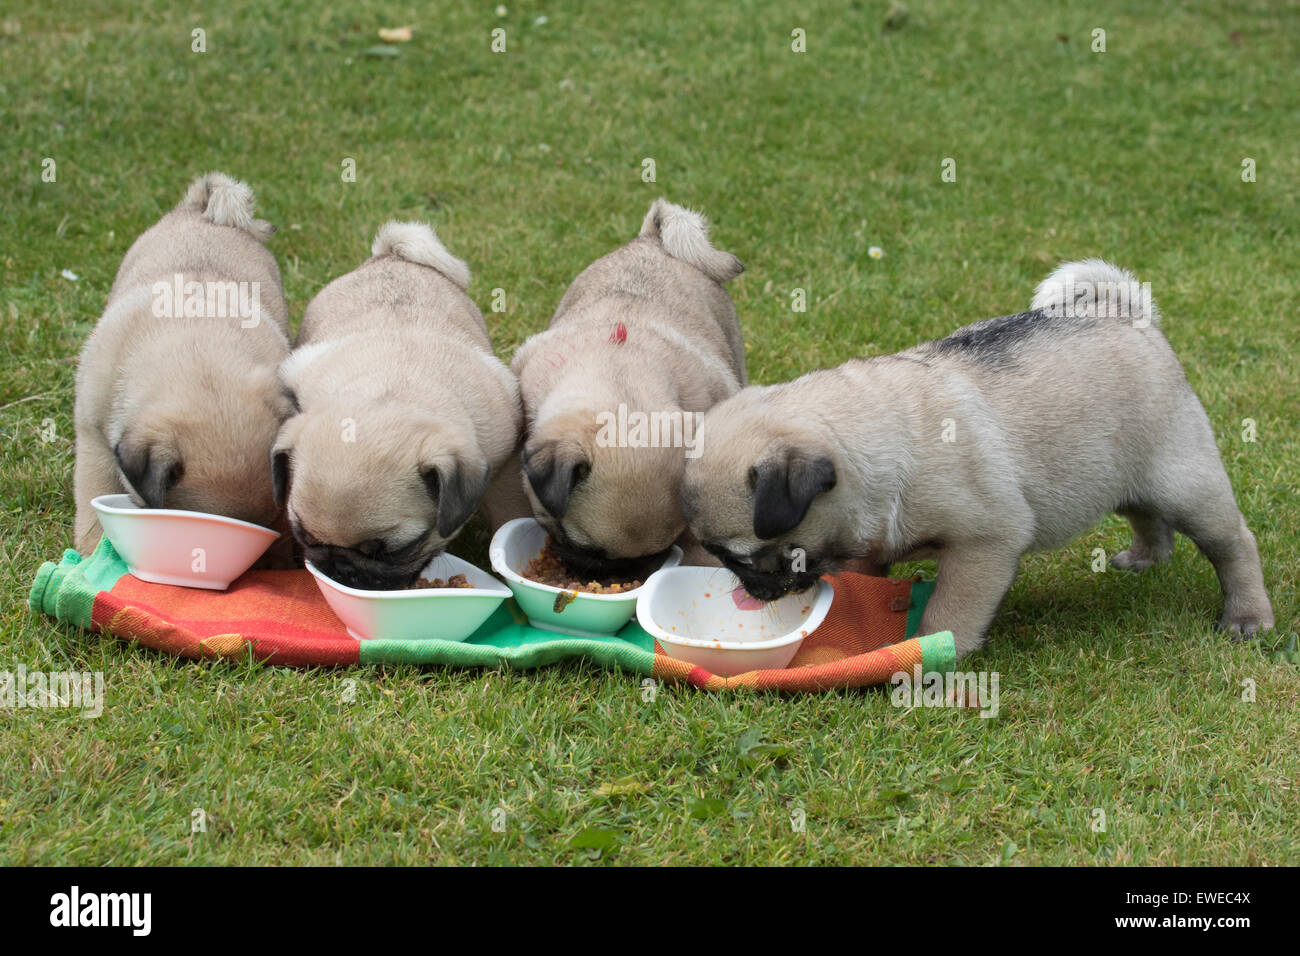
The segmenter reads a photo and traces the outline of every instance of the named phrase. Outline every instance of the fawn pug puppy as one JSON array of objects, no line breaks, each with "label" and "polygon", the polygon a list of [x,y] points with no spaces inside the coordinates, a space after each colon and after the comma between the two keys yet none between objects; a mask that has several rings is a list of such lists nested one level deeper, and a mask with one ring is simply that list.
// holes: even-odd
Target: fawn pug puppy
[{"label": "fawn pug puppy", "polygon": [[[528,429],[522,453],[523,487],[533,514],[546,527],[558,552],[576,571],[597,576],[635,572],[642,559],[662,553],[686,530],[678,496],[685,460],[694,449],[696,416],[747,384],[743,342],[735,309],[723,285],[744,271],[737,258],[710,245],[706,217],[661,199],[652,204],[637,238],[588,266],[570,285],[546,331],[529,338],[518,351],[511,366],[518,373]],[[687,543],[688,556],[713,561]]]},{"label": "fawn pug puppy", "polygon": [[894,561],[938,557],[937,586],[923,614],[921,632],[952,630],[959,655],[979,648],[1026,550],[1059,547],[1111,511],[1127,516],[1133,527],[1132,545],[1111,560],[1114,566],[1138,571],[1170,558],[1176,530],[1190,537],[1216,568],[1225,601],[1220,627],[1244,636],[1274,625],[1256,544],[1236,505],[1209,421],[1158,325],[1158,312],[1131,275],[1097,259],[1063,265],[1038,287],[1030,312],[978,322],[941,339],[895,355],[853,361],[776,386],[748,388],[706,415],[704,455],[687,466],[684,494],[692,530],[757,597],[770,600],[805,587],[854,558],[885,566]]},{"label": "fawn pug puppy", "polygon": [[466,264],[450,254],[428,224],[389,222],[378,231],[371,258],[354,271],[331,282],[308,304],[293,353],[280,369],[283,383],[297,413],[284,424],[273,450],[275,497],[286,502],[289,524],[309,561],[341,584],[370,589],[395,589],[411,586],[430,559],[440,553],[479,506],[493,474],[517,448],[522,420],[517,380],[493,354],[484,318],[466,290],[471,278]]},{"label": "fawn pug puppy", "polygon": [[90,500],[101,495],[127,492],[138,506],[218,513],[268,526],[276,522],[278,510],[271,494],[269,451],[287,409],[275,373],[289,350],[289,332],[278,264],[263,244],[275,228],[254,216],[254,195],[246,184],[212,172],[190,186],[182,202],[134,241],[118,272],[103,315],[81,353],[76,382],[75,536],[77,549],[87,555],[97,544],[102,533]]}]

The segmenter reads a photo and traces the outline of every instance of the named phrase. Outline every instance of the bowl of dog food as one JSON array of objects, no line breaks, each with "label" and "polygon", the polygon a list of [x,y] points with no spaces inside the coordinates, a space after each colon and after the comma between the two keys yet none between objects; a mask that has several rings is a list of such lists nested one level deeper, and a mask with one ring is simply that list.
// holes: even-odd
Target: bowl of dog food
[{"label": "bowl of dog food", "polygon": [[153,509],[137,506],[126,493],[95,497],[91,502],[105,535],[135,577],[147,582],[217,590],[223,590],[252,566],[279,536],[278,532],[249,522],[214,514],[170,509]]},{"label": "bowl of dog food", "polygon": [[[546,529],[533,518],[519,518],[503,524],[492,538],[489,553],[492,568],[504,579],[533,627],[576,637],[608,636],[621,630],[634,615],[644,580],[640,578],[608,578],[592,580],[572,573],[552,548]],[[654,570],[680,565],[683,552],[674,544]]]},{"label": "bowl of dog food", "polygon": [[368,590],[349,587],[334,581],[308,561],[306,565],[330,607],[343,623],[351,636],[359,640],[382,639],[400,641],[427,640],[466,641],[511,594],[509,589],[493,576],[462,559],[448,554],[441,554],[426,565],[416,583],[406,590]]},{"label": "bowl of dog food", "polygon": [[732,573],[723,568],[675,567],[655,572],[645,583],[636,609],[640,626],[653,636],[668,656],[695,664],[718,676],[733,676],[755,670],[786,668],[809,635],[821,625],[831,607],[834,591],[830,584],[820,579],[814,588],[765,603],[750,596]]}]

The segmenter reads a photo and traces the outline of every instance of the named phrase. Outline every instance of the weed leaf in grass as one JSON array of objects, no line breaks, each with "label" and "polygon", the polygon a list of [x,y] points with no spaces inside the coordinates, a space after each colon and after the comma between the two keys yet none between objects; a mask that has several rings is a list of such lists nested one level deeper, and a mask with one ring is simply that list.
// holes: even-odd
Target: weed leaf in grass
[{"label": "weed leaf in grass", "polygon": [[594,796],[604,797],[642,794],[651,790],[651,784],[639,780],[631,776],[624,776],[611,781],[603,782],[592,791]]},{"label": "weed leaf in grass", "polygon": [[790,747],[770,742],[760,728],[751,728],[741,736],[738,745],[738,752],[741,763],[750,768],[757,767],[768,759],[777,762],[783,761],[790,754]]},{"label": "weed leaf in grass", "polygon": [[1009,864],[1019,848],[1014,841],[1008,840],[1003,845],[1000,858],[1000,864],[1005,865]]},{"label": "weed leaf in grass", "polygon": [[1298,648],[1298,637],[1297,633],[1292,633],[1283,648],[1272,653],[1271,658],[1273,663],[1280,664],[1290,664],[1294,666],[1300,666],[1300,648]]},{"label": "weed leaf in grass", "polygon": [[570,846],[576,849],[607,851],[617,847],[621,835],[619,830],[606,827],[588,827],[571,838]]},{"label": "weed leaf in grass", "polygon": [[887,803],[901,803],[905,802],[913,796],[914,788],[908,784],[899,784],[895,786],[884,788],[877,792],[879,799]]},{"label": "weed leaf in grass", "polygon": [[726,810],[726,802],[720,798],[689,796],[686,803],[689,816],[695,819],[709,819],[723,814]]},{"label": "weed leaf in grass", "polygon": [[964,777],[958,774],[941,777],[935,784],[936,788],[943,792],[953,795],[957,794],[969,788]]},{"label": "weed leaf in grass", "polygon": [[376,45],[363,50],[361,55],[368,57],[383,58],[393,58],[400,56],[400,49],[394,46],[380,45]]}]

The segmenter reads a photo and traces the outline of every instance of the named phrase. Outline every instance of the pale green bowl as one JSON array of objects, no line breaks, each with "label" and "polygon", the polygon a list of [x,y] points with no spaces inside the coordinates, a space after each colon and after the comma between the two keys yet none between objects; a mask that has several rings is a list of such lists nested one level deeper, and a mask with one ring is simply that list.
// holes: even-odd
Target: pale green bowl
[{"label": "pale green bowl", "polygon": [[[567,591],[526,579],[521,574],[530,560],[538,556],[547,537],[547,531],[533,518],[519,518],[506,523],[495,534],[490,545],[489,556],[493,570],[503,578],[532,625],[540,629],[578,637],[607,636],[620,631],[635,614],[640,588],[617,594],[596,594]],[[673,545],[660,568],[676,567],[683,557],[681,549]]]}]

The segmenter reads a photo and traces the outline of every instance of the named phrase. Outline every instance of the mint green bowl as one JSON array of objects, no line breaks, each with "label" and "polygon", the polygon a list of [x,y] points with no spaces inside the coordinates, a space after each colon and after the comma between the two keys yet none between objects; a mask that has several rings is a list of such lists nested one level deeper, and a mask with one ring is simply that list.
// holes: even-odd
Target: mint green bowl
[{"label": "mint green bowl", "polygon": [[[638,597],[643,587],[616,594],[596,594],[568,591],[526,579],[522,575],[523,570],[541,551],[549,533],[534,518],[519,518],[502,525],[491,541],[489,555],[492,569],[503,578],[532,625],[540,629],[577,637],[609,636],[621,630],[635,614]],[[681,549],[673,545],[660,568],[676,567],[683,557]]]}]

